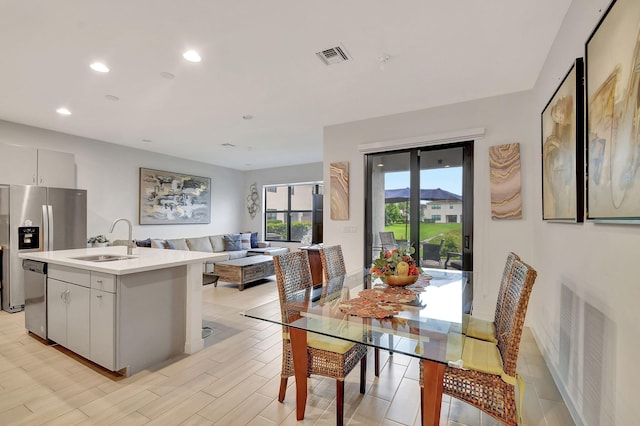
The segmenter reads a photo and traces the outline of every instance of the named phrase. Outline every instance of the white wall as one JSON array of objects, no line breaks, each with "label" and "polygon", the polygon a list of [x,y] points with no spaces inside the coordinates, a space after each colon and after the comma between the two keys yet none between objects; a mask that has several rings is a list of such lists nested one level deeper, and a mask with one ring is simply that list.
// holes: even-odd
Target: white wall
[{"label": "white wall", "polygon": [[[243,211],[241,215],[243,219],[243,229],[259,232],[259,239],[263,239],[264,223],[263,207],[264,199],[264,186],[282,184],[316,182],[323,181],[323,163],[311,163],[293,166],[264,169],[245,172],[245,179],[243,192],[244,196],[244,204]],[[249,194],[249,187],[252,183],[256,183],[260,194],[260,198],[261,208],[252,221],[246,206],[246,199]],[[292,250],[301,245],[298,243],[288,243],[275,242],[271,244],[273,245],[288,247]]]},{"label": "white wall", "polygon": [[[485,137],[474,143],[474,271],[478,271],[474,289],[474,311],[476,315],[492,319],[495,307],[496,297],[504,262],[509,251],[514,250],[526,259],[532,258],[531,234],[533,220],[538,217],[539,203],[531,197],[537,182],[534,158],[539,155],[534,121],[528,120],[532,114],[529,93],[518,93],[497,97],[332,126],[325,128],[324,165],[325,182],[329,182],[329,162],[350,161],[349,221],[334,221],[329,218],[329,196],[325,197],[324,216],[324,239],[326,244],[342,244],[348,271],[355,271],[363,266],[364,216],[364,158],[357,148],[359,144],[383,141],[392,141],[433,134],[483,127],[486,131]],[[521,146],[523,209],[523,220],[491,220],[490,202],[488,146],[519,142]],[[324,192],[329,194],[330,188],[327,184]],[[346,232],[356,228],[356,233]]]},{"label": "white wall", "polygon": [[[133,232],[134,238],[143,239],[149,237],[169,238],[239,232],[243,224],[242,217],[236,213],[247,209],[240,194],[245,193],[243,172],[235,170],[168,156],[85,138],[4,121],[0,121],[0,143],[12,144],[73,153],[75,157],[77,175],[77,188],[88,189],[88,214],[87,235],[107,234],[114,218],[122,217],[130,219],[134,225]],[[138,225],[139,185],[139,167],[156,169],[208,177],[212,179],[212,212],[211,223],[207,225]],[[113,239],[124,239],[127,235],[126,225],[118,224],[112,235]]]},{"label": "white wall", "polygon": [[[634,267],[640,259],[640,227],[629,225],[544,223],[539,216],[533,223],[533,257],[539,273],[528,319],[533,328],[538,343],[568,405],[584,424],[637,424],[640,409],[634,396],[640,377],[638,369],[634,368],[640,348],[640,330],[637,307],[640,296],[640,280]],[[575,59],[584,56],[585,43],[610,0],[574,0],[569,10],[532,93],[534,111],[540,113]],[[538,173],[534,192],[541,194],[541,180]],[[534,168],[540,170],[540,159],[536,156]],[[536,137],[540,139],[540,130],[536,128]]]},{"label": "white wall", "polygon": [[[350,215],[348,221],[332,221],[329,217],[329,197],[325,198],[325,244],[342,244],[349,272],[362,268],[364,232],[364,181],[363,157],[358,151],[357,144],[384,141],[393,141],[425,135],[481,127],[486,129],[485,138],[475,143],[474,201],[474,270],[476,274],[473,314],[488,318],[493,314],[503,264],[508,251],[514,250],[539,272],[530,302],[526,323],[531,327],[548,366],[577,424],[636,424],[640,409],[635,401],[636,384],[640,382],[640,372],[634,367],[640,348],[640,327],[637,314],[640,297],[640,279],[633,267],[640,258],[640,226],[627,225],[546,223],[541,220],[541,149],[540,114],[574,59],[584,55],[584,44],[608,4],[609,0],[574,0],[533,91],[325,127],[324,166],[325,182],[329,183],[329,162],[350,161]],[[514,142],[521,143],[523,220],[495,221],[490,218],[488,146]],[[538,397],[552,405],[557,396],[553,390],[538,385]],[[518,365],[535,373],[536,365]],[[355,227],[356,233],[346,232]]]}]

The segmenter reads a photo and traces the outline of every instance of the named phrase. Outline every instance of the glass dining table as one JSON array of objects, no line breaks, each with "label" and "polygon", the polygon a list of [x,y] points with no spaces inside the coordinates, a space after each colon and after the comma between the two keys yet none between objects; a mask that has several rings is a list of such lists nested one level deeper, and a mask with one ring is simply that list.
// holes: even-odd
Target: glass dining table
[{"label": "glass dining table", "polygon": [[416,283],[403,287],[388,286],[367,271],[338,277],[319,286],[298,292],[281,307],[279,299],[248,310],[241,314],[247,317],[288,326],[291,341],[296,383],[296,400],[297,420],[303,420],[307,395],[307,358],[306,341],[308,331],[418,358],[422,365],[421,415],[423,425],[439,425],[445,365],[461,360],[466,326],[463,315],[471,310],[473,272],[465,271],[424,268]]}]

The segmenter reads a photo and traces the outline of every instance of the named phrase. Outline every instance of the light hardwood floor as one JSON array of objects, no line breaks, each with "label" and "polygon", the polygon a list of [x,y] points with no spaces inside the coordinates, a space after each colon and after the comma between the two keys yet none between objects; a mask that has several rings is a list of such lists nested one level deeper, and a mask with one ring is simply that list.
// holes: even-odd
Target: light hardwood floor
[{"label": "light hardwood floor", "polygon": [[[204,322],[214,330],[206,340],[206,349],[128,378],[114,377],[87,362],[79,360],[56,346],[47,345],[27,334],[24,328],[24,313],[10,314],[0,311],[0,425],[146,424],[151,425],[289,425],[300,424],[331,425],[335,423],[335,386],[332,380],[313,377],[309,382],[310,387],[305,420],[299,423],[295,420],[295,380],[291,378],[284,405],[277,402],[281,356],[281,330],[279,326],[245,318],[238,312],[278,298],[274,281],[250,285],[241,293],[232,285],[220,282],[217,288],[212,285],[204,286]],[[379,379],[374,377],[372,366],[368,369],[366,395],[359,394],[358,368],[347,378],[345,389],[345,423],[352,425],[419,425],[419,401],[418,366],[415,359],[397,354],[390,356],[381,350],[383,365]],[[519,368],[526,382],[523,415],[524,425],[574,425],[530,332],[526,330],[522,340]],[[460,401],[443,396],[441,425],[496,425],[496,421]],[[369,365],[373,366],[371,350]]]}]

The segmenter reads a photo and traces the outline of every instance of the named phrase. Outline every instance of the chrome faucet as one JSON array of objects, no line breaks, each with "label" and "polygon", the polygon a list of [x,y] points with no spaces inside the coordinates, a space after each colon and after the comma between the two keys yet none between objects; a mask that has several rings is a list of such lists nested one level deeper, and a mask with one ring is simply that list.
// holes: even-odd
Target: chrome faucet
[{"label": "chrome faucet", "polygon": [[132,253],[133,244],[132,233],[132,222],[125,218],[119,218],[114,220],[111,226],[109,233],[112,233],[116,224],[120,221],[125,221],[128,225],[128,230],[127,251],[127,255],[131,255]]}]

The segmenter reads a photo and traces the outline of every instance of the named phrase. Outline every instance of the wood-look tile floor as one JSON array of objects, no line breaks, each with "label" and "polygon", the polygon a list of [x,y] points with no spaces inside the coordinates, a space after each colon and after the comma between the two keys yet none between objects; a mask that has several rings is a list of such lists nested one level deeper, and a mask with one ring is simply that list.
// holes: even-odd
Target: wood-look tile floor
[{"label": "wood-look tile floor", "polygon": [[[205,350],[190,356],[185,356],[128,378],[117,378],[55,346],[48,345],[28,334],[24,328],[24,313],[10,314],[0,310],[0,425],[89,425],[98,424],[137,425],[298,425],[295,416],[295,381],[292,377],[284,404],[277,402],[281,361],[281,330],[279,326],[243,317],[239,312],[277,298],[275,283],[268,281],[249,286],[240,293],[234,285],[222,283],[204,286],[204,321],[214,332],[205,341]],[[397,354],[390,356],[382,350],[382,367],[379,379],[374,377],[372,367],[368,369],[366,394],[359,394],[358,368],[347,378],[345,389],[345,423],[351,425],[419,425],[419,407],[418,365],[415,359]],[[522,340],[519,368],[526,381],[523,412],[524,425],[574,425],[531,334],[527,329]],[[309,382],[309,392],[305,420],[299,424],[335,425],[335,381],[313,377]],[[441,425],[494,425],[499,424],[473,407],[444,395],[441,413]],[[371,350],[369,366],[374,364]]]}]

